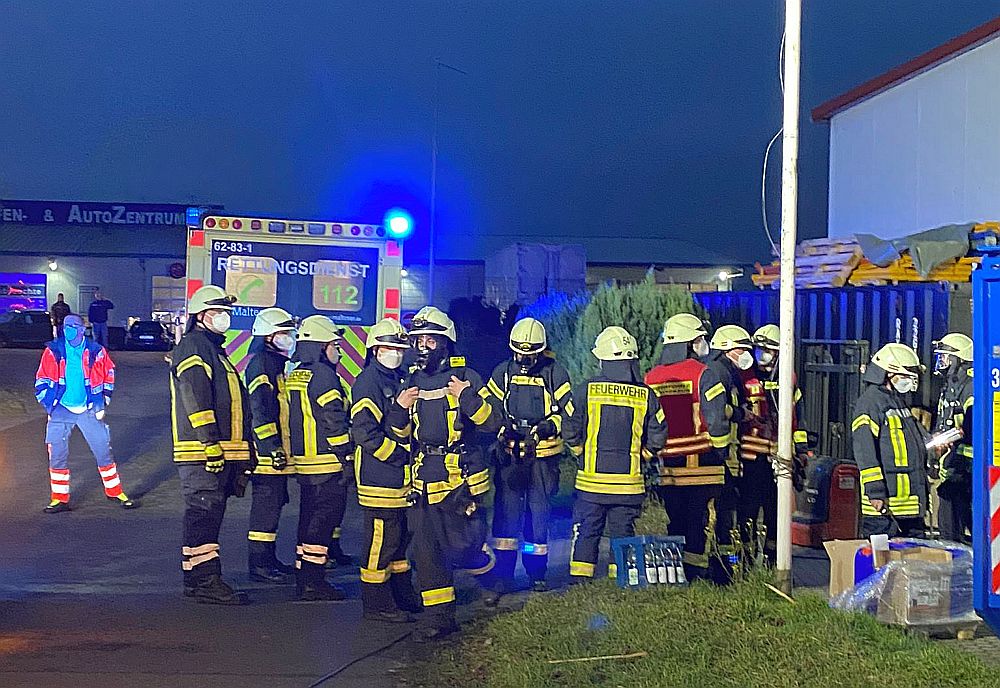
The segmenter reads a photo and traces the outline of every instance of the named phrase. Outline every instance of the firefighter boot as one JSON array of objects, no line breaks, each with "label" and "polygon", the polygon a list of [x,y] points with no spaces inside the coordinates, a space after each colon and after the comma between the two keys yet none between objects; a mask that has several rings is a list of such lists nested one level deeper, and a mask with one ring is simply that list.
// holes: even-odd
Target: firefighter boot
[{"label": "firefighter boot", "polygon": [[297,572],[297,593],[301,601],[344,601],[347,597],[346,593],[342,588],[330,584],[325,580],[324,566],[303,561],[300,568]]},{"label": "firefighter boot", "polygon": [[421,626],[414,634],[414,638],[415,642],[422,643],[431,642],[443,639],[461,630],[455,618],[453,609],[445,613],[436,613],[425,618],[425,622]]},{"label": "firefighter boot", "polygon": [[362,583],[361,592],[363,607],[363,615],[366,620],[390,623],[409,623],[414,620],[407,612],[398,608],[393,597],[389,583],[376,584],[372,583]]},{"label": "firefighter boot", "polygon": [[396,606],[400,609],[413,614],[419,614],[423,612],[423,605],[413,586],[412,577],[412,571],[407,571],[399,573],[393,573],[389,579],[389,583]]},{"label": "firefighter boot", "polygon": [[275,558],[273,553],[259,552],[251,551],[248,556],[248,567],[250,580],[261,582],[279,584],[287,582],[286,573],[282,568],[283,567]]},{"label": "firefighter boot", "polygon": [[331,540],[328,550],[328,558],[327,567],[332,568],[340,566],[348,567],[356,565],[354,558],[342,551],[339,535]]},{"label": "firefighter boot", "polygon": [[202,578],[185,581],[184,596],[195,600],[200,603],[226,605],[240,605],[245,603],[245,597],[236,591],[223,581],[219,574],[211,574]]}]

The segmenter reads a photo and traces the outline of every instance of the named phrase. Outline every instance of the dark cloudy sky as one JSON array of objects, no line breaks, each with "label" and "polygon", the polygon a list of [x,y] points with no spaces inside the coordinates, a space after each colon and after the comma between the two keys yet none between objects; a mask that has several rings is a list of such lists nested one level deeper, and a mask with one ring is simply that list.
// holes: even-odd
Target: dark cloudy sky
[{"label": "dark cloudy sky", "polygon": [[[304,217],[377,221],[390,204],[411,208],[422,230],[427,226],[436,56],[470,73],[440,72],[439,253],[446,258],[478,258],[513,240],[586,243],[590,260],[701,262],[768,257],[760,219],[760,170],[764,146],[781,124],[777,61],[784,5],[774,0],[300,0],[284,3],[249,0],[108,0],[92,3],[2,0],[0,6],[3,107],[0,114],[0,198],[223,203],[231,210]],[[812,106],[997,15],[996,0],[806,0],[804,8],[800,219],[804,235],[825,233],[827,128],[807,120]],[[777,226],[780,150],[775,150],[769,183],[770,215]],[[409,251],[412,258],[424,252],[418,237]]]}]

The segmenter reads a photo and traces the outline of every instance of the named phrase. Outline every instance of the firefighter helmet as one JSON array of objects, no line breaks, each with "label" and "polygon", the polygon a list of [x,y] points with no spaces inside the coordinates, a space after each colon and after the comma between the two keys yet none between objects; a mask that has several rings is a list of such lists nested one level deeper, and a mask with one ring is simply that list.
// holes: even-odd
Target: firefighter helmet
[{"label": "firefighter helmet", "polygon": [[604,361],[629,360],[638,358],[638,353],[636,341],[623,327],[612,326],[604,329],[597,337],[592,352],[597,359]]},{"label": "firefighter helmet", "polygon": [[235,297],[227,294],[221,287],[214,285],[205,285],[194,292],[188,302],[188,315],[194,315],[211,309],[232,310],[232,306],[236,301]]},{"label": "firefighter helmet", "polygon": [[752,349],[754,345],[750,335],[743,327],[736,325],[723,325],[718,328],[712,337],[710,344],[712,349],[722,351],[728,351],[736,349]]},{"label": "firefighter helmet", "polygon": [[530,317],[519,320],[515,323],[511,331],[509,342],[510,349],[517,353],[529,355],[542,352],[546,347],[547,342],[545,328],[540,321]]},{"label": "firefighter helmet", "polygon": [[454,323],[447,314],[432,306],[425,306],[414,316],[412,325],[409,331],[409,336],[426,335],[439,335],[447,338],[454,342],[458,341]]},{"label": "firefighter helmet", "polygon": [[265,336],[274,334],[280,331],[286,331],[295,330],[297,326],[295,319],[285,310],[277,307],[272,307],[261,310],[256,316],[252,326],[252,334],[255,336]]},{"label": "firefighter helmet", "polygon": [[369,329],[366,340],[365,345],[369,349],[380,346],[392,348],[404,349],[409,348],[406,329],[396,320],[391,318],[385,318],[374,325]]},{"label": "firefighter helmet", "polygon": [[872,364],[891,375],[917,376],[922,372],[923,368],[915,351],[907,345],[899,343],[890,343],[885,345],[876,352],[872,359]]},{"label": "firefighter helmet", "polygon": [[778,326],[774,324],[766,324],[755,331],[753,335],[753,340],[754,344],[763,349],[778,350],[780,341],[780,330]]},{"label": "firefighter helmet", "polygon": [[327,316],[319,315],[313,315],[304,319],[301,324],[298,331],[298,339],[300,342],[305,341],[312,341],[322,343],[327,343],[339,340],[343,331],[334,324]]},{"label": "firefighter helmet", "polygon": [[701,336],[708,336],[701,319],[694,315],[687,313],[679,313],[667,319],[662,334],[662,343],[667,344],[691,342]]},{"label": "firefighter helmet", "polygon": [[945,335],[942,339],[934,343],[934,353],[939,354],[949,354],[963,361],[971,362],[973,358],[973,342],[967,335],[960,333],[954,332]]}]

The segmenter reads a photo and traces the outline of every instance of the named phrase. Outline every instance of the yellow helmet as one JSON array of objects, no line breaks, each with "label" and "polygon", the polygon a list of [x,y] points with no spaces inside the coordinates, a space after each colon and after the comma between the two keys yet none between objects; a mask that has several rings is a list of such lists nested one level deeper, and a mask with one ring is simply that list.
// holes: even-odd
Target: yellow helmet
[{"label": "yellow helmet", "polygon": [[366,340],[365,345],[368,349],[379,346],[402,349],[409,348],[406,329],[396,320],[391,318],[385,318],[374,325],[369,329]]},{"label": "yellow helmet", "polygon": [[449,316],[434,306],[424,306],[414,317],[413,322],[408,334],[414,336],[427,334],[444,336],[454,342],[458,341],[454,323]]},{"label": "yellow helmet", "polygon": [[963,361],[970,362],[973,360],[973,341],[967,335],[960,333],[955,332],[944,335],[939,341],[934,343],[934,353],[939,354],[950,354]]},{"label": "yellow helmet", "polygon": [[544,326],[540,321],[529,317],[517,321],[510,332],[509,346],[515,353],[528,354],[533,354],[541,352],[546,348],[546,334]]},{"label": "yellow helmet", "polygon": [[890,343],[885,345],[876,352],[872,359],[872,364],[889,374],[898,375],[917,376],[924,370],[915,351],[907,345],[899,343]]},{"label": "yellow helmet", "polygon": [[701,319],[690,313],[679,313],[667,319],[662,334],[662,343],[666,344],[691,342],[701,336],[708,336]]},{"label": "yellow helmet", "polygon": [[296,321],[288,312],[283,309],[274,307],[261,310],[256,316],[252,326],[252,335],[257,336],[266,336],[281,331],[295,330],[297,325]]},{"label": "yellow helmet", "polygon": [[215,285],[205,285],[194,292],[188,302],[188,315],[194,315],[208,310],[217,309],[230,311],[236,300],[235,296],[229,295],[220,287]]},{"label": "yellow helmet", "polygon": [[327,343],[339,340],[343,331],[342,329],[337,327],[327,316],[319,315],[312,315],[303,320],[298,331],[298,339],[300,342],[307,341],[311,341],[323,343]]},{"label": "yellow helmet", "polygon": [[752,349],[754,345],[750,335],[743,327],[736,325],[723,325],[718,328],[712,337],[710,344],[711,348],[715,350],[726,351],[743,348],[748,349]]},{"label": "yellow helmet", "polygon": [[597,337],[592,352],[597,359],[604,361],[629,360],[638,358],[638,352],[636,340],[623,327],[611,326],[604,329]]},{"label": "yellow helmet", "polygon": [[752,340],[757,346],[764,349],[771,349],[775,350],[779,348],[780,338],[780,330],[778,326],[774,324],[766,324],[755,331]]}]

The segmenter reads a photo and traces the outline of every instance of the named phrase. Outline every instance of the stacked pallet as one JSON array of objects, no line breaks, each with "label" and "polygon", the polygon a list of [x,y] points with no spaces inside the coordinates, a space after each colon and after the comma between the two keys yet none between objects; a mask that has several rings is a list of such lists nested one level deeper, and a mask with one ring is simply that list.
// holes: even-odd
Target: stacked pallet
[{"label": "stacked pallet", "polygon": [[945,262],[933,269],[927,277],[921,276],[917,271],[910,256],[905,254],[901,258],[882,268],[864,259],[855,270],[849,280],[852,285],[877,285],[894,284],[900,282],[969,282],[976,265],[982,260],[978,257],[966,257]]},{"label": "stacked pallet", "polygon": [[[805,240],[796,247],[796,288],[809,288],[840,287],[846,284],[855,268],[863,261],[863,255],[860,247],[854,239],[824,239]],[[779,276],[776,262],[769,266],[757,265],[757,272],[750,278],[757,287],[777,287]]]},{"label": "stacked pallet", "polygon": [[1000,243],[1000,222],[987,222],[974,225],[970,232],[970,242],[974,251],[979,252],[995,249]]}]

